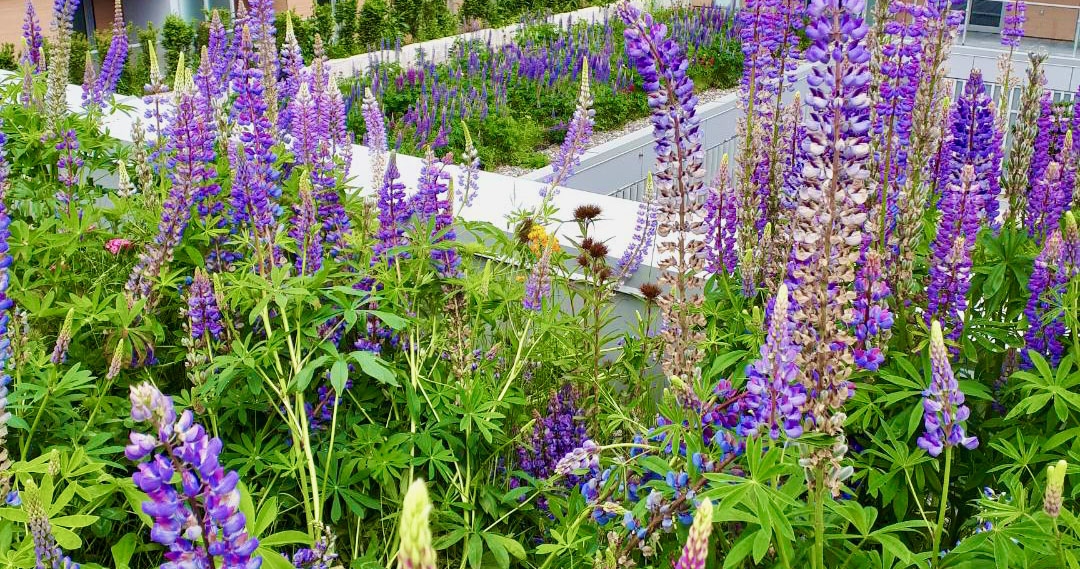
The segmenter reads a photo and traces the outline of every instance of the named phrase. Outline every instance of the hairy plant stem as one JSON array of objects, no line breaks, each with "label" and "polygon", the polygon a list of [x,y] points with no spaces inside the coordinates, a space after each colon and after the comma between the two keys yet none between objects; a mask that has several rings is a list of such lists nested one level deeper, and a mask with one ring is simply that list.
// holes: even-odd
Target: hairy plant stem
[{"label": "hairy plant stem", "polygon": [[814,473],[816,484],[813,494],[814,510],[814,533],[815,537],[812,561],[814,569],[825,569],[824,558],[824,532],[825,528],[824,519],[824,484],[825,466],[819,466]]},{"label": "hairy plant stem", "polygon": [[946,446],[945,451],[945,463],[943,476],[942,491],[940,500],[938,516],[934,531],[933,542],[933,555],[932,562],[936,566],[940,566],[940,552],[941,538],[944,526],[946,510],[948,502],[948,494],[949,490],[952,460],[952,446]]}]

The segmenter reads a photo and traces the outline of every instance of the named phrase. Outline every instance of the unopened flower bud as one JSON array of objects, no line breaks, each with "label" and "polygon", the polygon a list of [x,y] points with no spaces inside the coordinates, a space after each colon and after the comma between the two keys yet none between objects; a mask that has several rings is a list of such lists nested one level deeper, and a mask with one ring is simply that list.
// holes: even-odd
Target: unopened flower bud
[{"label": "unopened flower bud", "polygon": [[432,506],[423,480],[417,479],[411,485],[407,492],[403,502],[399,531],[400,541],[398,556],[398,569],[434,569],[436,564],[435,552],[432,545],[432,537],[429,524],[429,518]]},{"label": "unopened flower bud", "polygon": [[1047,466],[1047,480],[1044,498],[1044,513],[1053,518],[1059,517],[1063,499],[1064,483],[1067,467],[1067,460],[1060,460],[1053,464]]},{"label": "unopened flower bud", "polygon": [[51,357],[51,362],[58,365],[66,360],[67,351],[72,337],[72,330],[74,314],[74,308],[70,308],[68,312],[57,338]]}]

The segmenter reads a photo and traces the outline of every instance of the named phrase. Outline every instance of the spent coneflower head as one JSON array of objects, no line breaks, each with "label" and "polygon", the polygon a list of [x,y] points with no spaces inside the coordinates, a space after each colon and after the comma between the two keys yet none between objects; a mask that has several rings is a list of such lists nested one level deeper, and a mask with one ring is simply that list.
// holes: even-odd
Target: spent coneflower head
[{"label": "spent coneflower head", "polygon": [[599,217],[602,212],[601,206],[594,204],[583,204],[576,207],[573,213],[574,220],[580,222],[585,222],[594,220]]},{"label": "spent coneflower head", "polygon": [[662,294],[662,290],[656,283],[643,283],[639,288],[639,292],[643,295],[648,302],[655,302],[658,297]]}]

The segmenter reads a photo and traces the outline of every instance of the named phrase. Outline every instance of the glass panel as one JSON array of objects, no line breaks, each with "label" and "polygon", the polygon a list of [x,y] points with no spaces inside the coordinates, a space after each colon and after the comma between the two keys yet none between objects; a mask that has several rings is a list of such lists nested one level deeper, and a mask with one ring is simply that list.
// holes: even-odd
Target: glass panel
[{"label": "glass panel", "polygon": [[203,11],[204,7],[203,0],[180,0],[180,11],[183,17],[188,20],[201,20],[203,17]]},{"label": "glass panel", "polygon": [[991,0],[972,0],[970,17],[969,21],[970,25],[997,28],[1001,25],[1003,3]]},{"label": "glass panel", "polygon": [[228,11],[231,10],[231,0],[209,0],[209,5],[211,9],[219,9]]}]

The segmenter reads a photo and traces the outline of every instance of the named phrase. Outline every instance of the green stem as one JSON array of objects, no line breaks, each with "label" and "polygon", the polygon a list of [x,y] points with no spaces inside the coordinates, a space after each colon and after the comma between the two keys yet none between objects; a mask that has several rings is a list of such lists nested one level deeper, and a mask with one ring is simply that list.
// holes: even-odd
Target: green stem
[{"label": "green stem", "polygon": [[25,439],[21,450],[20,461],[25,461],[26,459],[30,443],[42,417],[43,413],[48,401],[51,389],[46,391],[30,429]]},{"label": "green stem", "polygon": [[814,475],[815,488],[813,493],[814,511],[814,526],[815,538],[812,561],[814,569],[825,569],[824,558],[825,542],[824,505],[824,492],[825,466],[819,466],[815,471]]},{"label": "green stem", "polygon": [[942,487],[937,523],[935,527],[933,539],[933,562],[936,566],[940,564],[940,552],[941,538],[944,526],[950,481],[952,457],[952,446],[946,446],[945,453],[945,463]]}]

